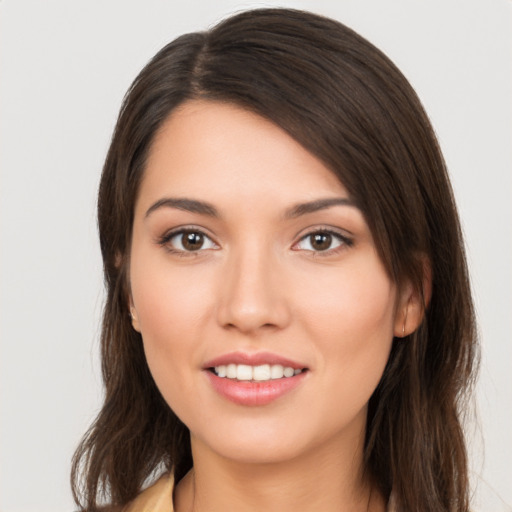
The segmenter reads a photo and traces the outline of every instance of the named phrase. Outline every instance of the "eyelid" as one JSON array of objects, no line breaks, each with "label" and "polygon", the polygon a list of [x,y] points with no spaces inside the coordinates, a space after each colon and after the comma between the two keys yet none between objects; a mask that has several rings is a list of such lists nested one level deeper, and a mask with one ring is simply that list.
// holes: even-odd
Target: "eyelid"
[{"label": "eyelid", "polygon": [[329,234],[341,240],[342,244],[335,248],[322,251],[315,251],[304,249],[306,251],[314,253],[316,255],[327,255],[332,254],[338,250],[342,249],[344,247],[351,247],[355,244],[351,234],[344,230],[330,226],[314,226],[316,227],[311,227],[296,236],[297,241],[292,244],[292,250],[302,250],[300,249],[294,249],[298,244],[308,237],[320,233]]},{"label": "eyelid", "polygon": [[[197,255],[202,252],[214,249],[219,249],[220,245],[216,242],[213,236],[209,234],[207,229],[194,225],[182,225],[168,230],[162,235],[157,237],[155,241],[158,244],[167,248],[169,252],[187,256],[190,255]],[[315,226],[308,228],[296,236],[296,240],[292,245],[292,250],[302,250],[313,253],[316,255],[329,255],[345,247],[351,247],[354,243],[351,233],[344,230],[330,226]],[[215,245],[215,248],[199,249],[195,251],[188,251],[165,246],[176,236],[189,232],[198,233],[208,239],[211,243]],[[297,245],[309,236],[314,235],[318,233],[330,234],[342,242],[339,246],[332,249],[328,249],[321,251],[317,251],[305,249],[296,249]]]},{"label": "eyelid", "polygon": [[354,237],[354,233],[350,230],[329,224],[319,223],[321,224],[312,224],[306,227],[301,229],[294,237],[298,240],[305,236],[319,232],[328,232],[337,235],[344,238],[351,239]]},{"label": "eyelid", "polygon": [[208,233],[206,229],[193,225],[183,225],[171,229],[167,231],[162,235],[157,237],[156,243],[167,248],[168,251],[174,253],[182,255],[198,255],[198,253],[208,250],[212,250],[212,248],[204,249],[199,249],[195,251],[187,251],[167,246],[172,239],[177,236],[186,233],[196,233],[200,234],[209,240],[215,245],[215,249],[219,248],[219,244],[215,241],[213,236]]}]

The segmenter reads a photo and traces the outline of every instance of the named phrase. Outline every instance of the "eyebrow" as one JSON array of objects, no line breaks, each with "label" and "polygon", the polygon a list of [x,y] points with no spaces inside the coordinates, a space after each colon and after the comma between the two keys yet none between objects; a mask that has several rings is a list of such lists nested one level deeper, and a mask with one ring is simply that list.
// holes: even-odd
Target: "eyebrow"
[{"label": "eyebrow", "polygon": [[146,212],[145,217],[147,217],[156,210],[165,207],[178,209],[194,213],[205,215],[212,217],[219,217],[217,210],[214,206],[207,202],[185,198],[162,198],[154,203]]},{"label": "eyebrow", "polygon": [[346,206],[357,207],[356,203],[351,199],[347,197],[333,197],[320,199],[309,202],[297,204],[292,207],[285,212],[285,218],[289,219],[296,218],[303,215],[316,212],[322,210],[335,206]]},{"label": "eyebrow", "polygon": [[[210,203],[203,201],[186,198],[162,198],[154,203],[146,212],[145,216],[146,218],[155,211],[164,207],[177,209],[209,216],[219,218],[219,214],[216,208]],[[348,206],[357,207],[354,201],[349,198],[343,197],[332,197],[319,199],[309,202],[297,204],[286,210],[284,217],[286,219],[292,219],[297,217],[329,208],[335,206]]]}]

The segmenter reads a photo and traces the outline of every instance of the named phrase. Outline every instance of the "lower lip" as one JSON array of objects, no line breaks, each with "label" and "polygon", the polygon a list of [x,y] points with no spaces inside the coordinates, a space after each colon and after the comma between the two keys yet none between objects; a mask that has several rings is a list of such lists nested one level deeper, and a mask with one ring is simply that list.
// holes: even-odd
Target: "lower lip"
[{"label": "lower lip", "polygon": [[207,369],[206,374],[209,379],[211,384],[215,391],[225,398],[239,405],[252,406],[260,406],[268,404],[276,400],[294,389],[303,381],[307,371],[304,371],[292,377],[271,380],[259,382],[249,381],[240,381],[233,379],[219,377]]}]

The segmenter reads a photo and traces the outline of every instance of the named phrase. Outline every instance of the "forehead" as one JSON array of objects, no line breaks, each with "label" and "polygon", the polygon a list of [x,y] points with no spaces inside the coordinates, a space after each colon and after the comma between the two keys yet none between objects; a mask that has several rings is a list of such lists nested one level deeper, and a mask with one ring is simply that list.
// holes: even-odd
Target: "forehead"
[{"label": "forehead", "polygon": [[320,196],[348,196],[347,192],[337,177],[317,158],[309,152],[277,125],[266,119],[232,104],[217,102],[193,100],[185,103],[173,112],[158,131],[150,150],[139,196],[142,202],[154,200],[167,194],[174,196],[195,194],[205,200],[218,201],[235,197],[249,204],[255,198],[276,203],[302,200],[307,201]]}]

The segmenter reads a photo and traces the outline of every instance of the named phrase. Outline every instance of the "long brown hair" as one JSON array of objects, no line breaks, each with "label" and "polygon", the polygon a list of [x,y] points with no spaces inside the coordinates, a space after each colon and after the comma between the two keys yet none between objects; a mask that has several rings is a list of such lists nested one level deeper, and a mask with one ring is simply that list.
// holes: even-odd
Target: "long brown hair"
[{"label": "long brown hair", "polygon": [[370,400],[365,445],[365,468],[386,496],[393,490],[399,511],[431,512],[468,511],[467,460],[461,418],[474,377],[477,355],[474,315],[461,231],[445,164],[431,126],[417,96],[403,75],[385,55],[349,28],[333,20],[302,11],[283,9],[261,9],[234,15],[207,32],[183,35],[162,49],[139,74],[126,95],[103,170],[98,201],[99,230],[107,292],[102,331],[102,369],[105,388],[104,406],[75,453],[72,475],[74,498],[83,511],[96,511],[102,499],[114,506],[128,503],[155,474],[166,469],[180,479],[192,465],[188,430],[160,396],[146,363],[140,335],[132,329],[128,312],[127,268],[135,201],[151,142],[163,121],[183,101],[196,98],[234,103],[273,121],[323,162],[337,175],[364,213],[380,255],[392,279],[399,284],[408,278],[422,294],[426,266],[432,275],[432,295],[420,328],[404,339],[395,339],[383,378]]}]

